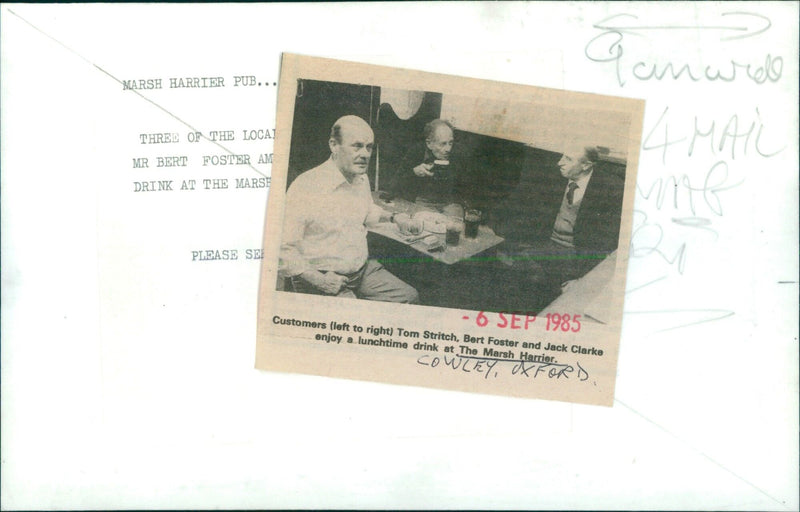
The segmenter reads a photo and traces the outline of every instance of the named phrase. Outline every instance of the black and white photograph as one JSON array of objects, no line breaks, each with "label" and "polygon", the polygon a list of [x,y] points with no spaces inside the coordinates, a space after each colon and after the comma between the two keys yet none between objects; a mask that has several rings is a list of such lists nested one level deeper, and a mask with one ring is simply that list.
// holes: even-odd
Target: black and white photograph
[{"label": "black and white photograph", "polygon": [[574,301],[586,292],[586,275],[595,272],[594,285],[609,281],[614,265],[599,266],[604,260],[615,258],[619,240],[627,162],[626,155],[632,113],[600,111],[533,101],[496,100],[421,90],[299,79],[297,84],[288,167],[285,215],[281,240],[278,289],[291,292],[462,309],[504,312],[538,313],[557,299]]}]

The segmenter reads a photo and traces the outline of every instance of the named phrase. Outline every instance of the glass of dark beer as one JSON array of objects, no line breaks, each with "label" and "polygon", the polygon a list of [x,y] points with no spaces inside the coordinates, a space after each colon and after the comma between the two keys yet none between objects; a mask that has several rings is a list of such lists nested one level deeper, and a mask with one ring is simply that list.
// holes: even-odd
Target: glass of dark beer
[{"label": "glass of dark beer", "polygon": [[465,231],[464,233],[466,238],[476,238],[478,234],[478,227],[480,223],[481,217],[481,212],[476,209],[468,209],[465,211],[464,218]]},{"label": "glass of dark beer", "polygon": [[448,168],[450,163],[448,160],[437,159],[432,163],[434,164],[431,170],[433,177],[434,181],[439,181],[444,179]]},{"label": "glass of dark beer", "polygon": [[450,219],[446,225],[446,245],[451,246],[455,246],[459,244],[461,232],[463,228],[463,224],[460,220],[456,219]]}]

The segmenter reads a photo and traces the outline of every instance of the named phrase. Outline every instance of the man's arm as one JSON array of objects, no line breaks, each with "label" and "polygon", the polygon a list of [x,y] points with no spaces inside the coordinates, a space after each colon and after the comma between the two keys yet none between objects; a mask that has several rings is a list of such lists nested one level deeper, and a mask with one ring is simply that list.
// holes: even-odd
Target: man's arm
[{"label": "man's arm", "polygon": [[338,294],[341,290],[345,283],[346,279],[345,277],[333,272],[322,272],[309,268],[297,276],[312,286],[327,294],[334,295]]},{"label": "man's arm", "polygon": [[373,226],[379,223],[383,222],[387,222],[391,220],[392,213],[373,203],[371,203],[369,211],[365,221],[365,226]]},{"label": "man's arm", "polygon": [[434,166],[434,163],[425,163],[423,162],[413,167],[412,172],[418,177],[422,178],[431,177],[435,174],[431,171]]},{"label": "man's arm", "polygon": [[408,233],[421,232],[421,225],[418,231],[412,227],[416,224],[407,213],[394,213],[386,210],[373,203],[370,207],[370,211],[364,224],[369,227],[382,222],[392,222],[398,225],[401,232]]},{"label": "man's arm", "polygon": [[589,183],[590,189],[584,199],[576,226],[576,246],[579,250],[598,253],[610,253],[617,248],[620,226],[622,201],[624,189],[624,181],[620,178],[607,172],[596,173]]},{"label": "man's arm", "polygon": [[304,259],[300,247],[305,233],[305,208],[301,197],[303,192],[297,190],[296,181],[290,187],[286,195],[286,201],[282,239],[279,261],[279,273],[284,277],[292,277],[300,274],[307,270],[307,265]]},{"label": "man's arm", "polygon": [[398,170],[392,185],[391,190],[395,195],[411,201],[415,200],[419,187],[423,185],[425,181],[423,177],[419,176],[415,170],[418,166],[425,165],[419,171],[426,170],[429,178],[433,173],[429,171],[433,168],[433,163],[427,164],[424,161],[424,151],[420,151],[416,146],[406,152],[402,159]]}]

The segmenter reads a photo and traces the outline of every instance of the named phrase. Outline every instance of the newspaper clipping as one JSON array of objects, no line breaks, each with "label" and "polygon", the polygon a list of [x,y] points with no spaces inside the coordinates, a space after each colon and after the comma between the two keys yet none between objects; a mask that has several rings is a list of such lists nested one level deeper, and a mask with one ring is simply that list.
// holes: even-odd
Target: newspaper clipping
[{"label": "newspaper clipping", "polygon": [[281,67],[277,124],[259,295],[256,368],[445,389],[611,406],[613,400],[644,101],[284,54]]}]

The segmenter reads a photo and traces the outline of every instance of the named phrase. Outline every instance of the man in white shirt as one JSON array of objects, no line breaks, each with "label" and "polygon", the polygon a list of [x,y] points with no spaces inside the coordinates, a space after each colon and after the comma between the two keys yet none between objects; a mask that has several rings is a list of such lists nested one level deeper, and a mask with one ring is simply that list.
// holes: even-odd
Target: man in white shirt
[{"label": "man in white shirt", "polygon": [[368,259],[367,226],[386,221],[396,222],[402,231],[408,231],[412,221],[404,214],[395,215],[374,204],[366,174],[374,143],[373,131],[363,119],[350,115],[338,119],[332,128],[329,143],[331,156],[326,162],[298,176],[287,191],[279,270],[281,276],[290,278],[293,288],[296,292],[394,302],[415,303],[419,298],[416,290],[389,272],[377,261]]}]

